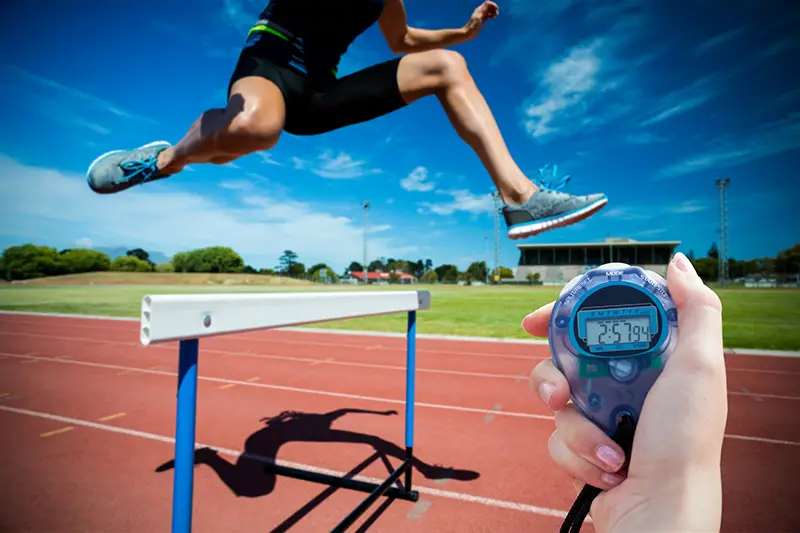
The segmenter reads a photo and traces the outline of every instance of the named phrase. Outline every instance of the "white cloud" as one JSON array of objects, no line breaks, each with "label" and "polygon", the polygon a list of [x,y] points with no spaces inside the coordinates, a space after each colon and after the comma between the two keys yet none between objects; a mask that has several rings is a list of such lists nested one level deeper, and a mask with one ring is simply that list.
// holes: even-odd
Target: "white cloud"
[{"label": "white cloud", "polygon": [[708,206],[696,200],[688,200],[677,205],[664,207],[663,211],[668,214],[688,214],[706,210]]},{"label": "white cloud", "polygon": [[623,206],[619,207],[614,207],[605,210],[601,214],[602,217],[611,218],[624,221],[647,220],[653,217],[652,210],[645,207],[631,206]]},{"label": "white cloud", "polygon": [[494,201],[491,194],[478,195],[474,194],[467,190],[441,190],[436,193],[450,196],[452,200],[440,203],[421,202],[419,212],[422,214],[431,213],[441,215],[449,215],[458,211],[470,213],[475,215],[484,213],[488,214],[493,213],[494,207]]},{"label": "white cloud", "polygon": [[545,95],[527,106],[524,112],[526,129],[533,137],[538,138],[558,130],[557,122],[561,117],[580,105],[585,96],[599,84],[597,78],[601,65],[596,51],[598,43],[580,45],[573,48],[562,58],[551,64],[545,72],[541,84]]},{"label": "white cloud", "polygon": [[[211,194],[204,196],[179,190],[167,180],[138,187],[113,195],[97,195],[89,190],[83,175],[24,165],[8,157],[0,156],[0,225],[8,236],[58,246],[81,238],[98,246],[134,246],[162,252],[171,255],[178,251],[214,245],[230,246],[255,266],[272,267],[285,249],[292,249],[308,264],[324,261],[338,269],[361,257],[363,230],[359,216],[352,219],[323,211],[313,204],[271,196],[251,187],[236,189],[243,183],[227,182],[227,186],[240,193],[238,203],[225,205]],[[415,252],[417,247],[399,244],[387,225],[376,225],[374,231],[384,236],[369,239],[370,256],[403,256]]]},{"label": "white cloud", "polygon": [[425,192],[433,190],[435,186],[432,182],[426,181],[428,177],[428,169],[423,166],[418,166],[405,178],[400,181],[400,185],[404,190],[409,191]]},{"label": "white cloud", "polygon": [[638,144],[642,145],[658,143],[662,143],[667,141],[667,139],[661,136],[652,133],[646,132],[641,133],[626,135],[625,141],[630,144]]},{"label": "white cloud", "polygon": [[696,55],[700,55],[708,53],[730,41],[744,34],[746,29],[744,28],[736,28],[710,38],[700,43],[693,48],[692,53]]},{"label": "white cloud", "polygon": [[[48,98],[58,99],[66,109],[73,109],[78,106],[104,112],[122,118],[154,124],[158,124],[154,119],[134,113],[106,100],[77,89],[11,65],[0,64],[0,71],[3,84],[11,86],[21,84],[26,86],[26,95],[31,88],[45,92]],[[103,126],[95,126],[104,130]]]},{"label": "white cloud", "polygon": [[[648,119],[641,122],[641,126],[652,125],[685,113],[710,101],[716,92],[710,88],[700,89],[694,84],[690,88],[680,90],[670,93],[663,98],[660,107],[663,109]],[[697,94],[690,94],[695,91]]]},{"label": "white cloud", "polygon": [[369,168],[366,161],[354,159],[350,154],[342,151],[335,155],[332,150],[325,150],[313,161],[300,158],[295,156],[291,157],[292,164],[296,170],[308,170],[313,173],[322,177],[332,179],[351,179],[369,175],[379,174],[383,171],[379,169]]},{"label": "white cloud", "polygon": [[614,219],[627,222],[642,221],[650,220],[660,215],[685,215],[695,213],[707,209],[707,205],[700,201],[695,199],[691,199],[678,203],[669,203],[659,206],[655,205],[625,205],[610,208],[601,213],[602,217]]},{"label": "white cloud", "polygon": [[800,148],[800,112],[788,116],[784,119],[763,125],[745,139],[731,139],[717,140],[709,144],[707,150],[693,155],[666,167],[657,172],[653,179],[672,178],[714,168],[720,168],[731,167]]},{"label": "white cloud", "polygon": [[269,152],[256,152],[257,155],[261,157],[263,163],[271,165],[282,166],[282,163],[278,162]]}]

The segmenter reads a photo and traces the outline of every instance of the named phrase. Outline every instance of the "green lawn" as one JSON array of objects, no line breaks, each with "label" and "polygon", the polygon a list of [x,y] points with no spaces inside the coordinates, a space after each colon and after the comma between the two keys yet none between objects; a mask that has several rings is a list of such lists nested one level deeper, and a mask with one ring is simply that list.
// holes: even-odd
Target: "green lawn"
[{"label": "green lawn", "polygon": [[[455,335],[518,338],[526,338],[527,334],[519,326],[524,315],[556,298],[559,288],[524,287],[465,287],[420,285],[412,288],[431,290],[432,308],[421,313],[418,323],[418,332]],[[0,287],[0,309],[24,311],[138,317],[141,299],[144,294],[215,292],[271,292],[321,290],[403,290],[410,287],[365,288],[349,286],[276,287],[272,286],[152,286],[140,285],[106,286],[9,285]],[[800,290],[730,288],[717,290],[723,303],[724,334],[725,346],[733,348],[748,348],[800,350]],[[312,327],[403,332],[405,328],[405,316],[393,315],[319,324]]]}]

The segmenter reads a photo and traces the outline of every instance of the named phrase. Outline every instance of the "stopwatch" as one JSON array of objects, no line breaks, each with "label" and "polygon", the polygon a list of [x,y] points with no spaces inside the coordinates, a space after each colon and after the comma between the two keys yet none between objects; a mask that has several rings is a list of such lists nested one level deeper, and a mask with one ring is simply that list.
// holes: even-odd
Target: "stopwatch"
[{"label": "stopwatch", "polygon": [[637,266],[614,262],[590,270],[572,279],[562,290],[552,310],[549,328],[549,340],[553,361],[569,382],[572,402],[580,412],[613,438],[620,422],[627,414],[636,426],[645,399],[676,345],[678,330],[678,313],[664,278],[656,273]]}]

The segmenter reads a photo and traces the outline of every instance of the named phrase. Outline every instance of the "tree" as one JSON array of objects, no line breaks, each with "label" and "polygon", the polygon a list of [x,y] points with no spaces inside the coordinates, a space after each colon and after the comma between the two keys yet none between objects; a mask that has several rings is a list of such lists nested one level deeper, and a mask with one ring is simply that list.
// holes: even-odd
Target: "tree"
[{"label": "tree", "polygon": [[445,283],[454,283],[458,281],[459,273],[458,268],[454,265],[448,264],[444,264],[437,267],[433,270],[436,272],[438,279]]},{"label": "tree", "polygon": [[371,272],[386,271],[387,267],[380,259],[376,259],[369,263],[368,267],[368,271]]},{"label": "tree", "polygon": [[363,268],[361,264],[358,262],[354,261],[350,263],[350,264],[345,270],[343,274],[346,275],[350,274],[353,272],[363,272]]},{"label": "tree", "polygon": [[427,270],[420,279],[420,282],[430,284],[436,283],[438,280],[438,276],[435,270]]},{"label": "tree", "polygon": [[713,242],[707,254],[707,258],[717,259],[719,258],[719,254],[716,242]]},{"label": "tree", "polygon": [[61,262],[64,272],[75,274],[110,270],[111,266],[111,261],[108,255],[99,251],[88,249],[71,249],[61,253]]},{"label": "tree", "polygon": [[144,250],[140,248],[136,248],[131,250],[127,251],[126,255],[135,257],[152,265],[154,263],[150,260],[149,253]]},{"label": "tree", "polygon": [[184,252],[180,252],[175,254],[172,259],[175,272],[214,273],[240,273],[245,266],[242,257],[232,249],[228,247],[215,246]]},{"label": "tree", "polygon": [[114,259],[111,263],[111,270],[125,272],[149,272],[153,270],[149,262],[144,261],[133,255],[127,255],[125,256],[120,256]]},{"label": "tree", "polygon": [[776,272],[780,274],[797,275],[800,271],[800,244],[797,244],[791,248],[782,251],[777,254],[775,265]]},{"label": "tree", "polygon": [[294,252],[290,250],[285,250],[279,259],[279,267],[278,271],[282,274],[290,275],[294,264],[297,263],[298,255]]},{"label": "tree", "polygon": [[487,266],[485,261],[477,261],[470,264],[465,272],[467,281],[485,281],[487,274]]},{"label": "tree", "polygon": [[13,246],[5,249],[3,253],[5,276],[9,281],[16,280],[30,279],[47,276],[53,276],[68,273],[63,257],[59,254],[55,248],[30,244],[18,246]]}]

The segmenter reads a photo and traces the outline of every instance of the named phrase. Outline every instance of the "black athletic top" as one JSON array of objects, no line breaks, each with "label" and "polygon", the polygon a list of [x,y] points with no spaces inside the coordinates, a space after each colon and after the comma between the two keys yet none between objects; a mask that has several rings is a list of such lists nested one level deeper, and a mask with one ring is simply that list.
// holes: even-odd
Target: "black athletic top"
[{"label": "black athletic top", "polygon": [[271,34],[276,39],[291,42],[293,47],[289,64],[304,73],[311,75],[336,74],[340,59],[354,40],[378,20],[384,7],[385,0],[271,0],[260,15],[260,20],[249,32],[265,32]]}]

